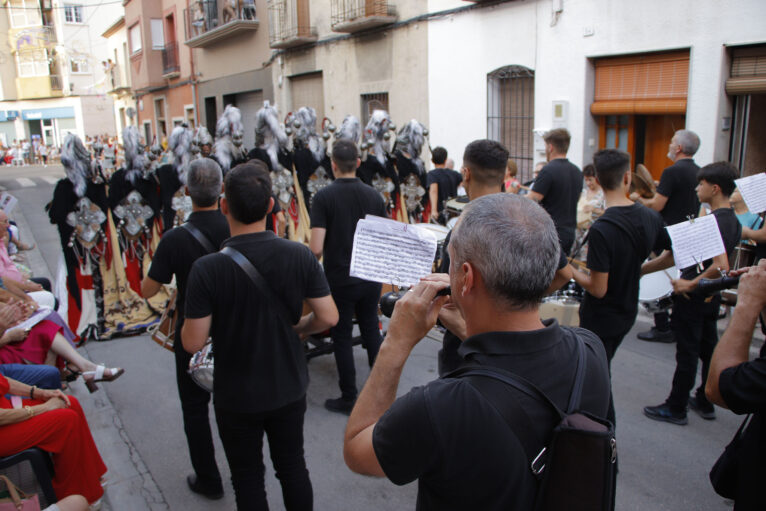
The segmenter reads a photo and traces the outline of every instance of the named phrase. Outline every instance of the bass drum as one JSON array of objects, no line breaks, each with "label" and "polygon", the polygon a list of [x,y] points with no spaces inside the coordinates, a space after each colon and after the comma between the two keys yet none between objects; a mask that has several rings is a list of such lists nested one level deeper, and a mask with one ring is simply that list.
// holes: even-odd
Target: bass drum
[{"label": "bass drum", "polygon": [[645,308],[648,312],[653,313],[664,312],[672,307],[672,298],[673,290],[671,282],[672,276],[677,275],[677,270],[674,266],[665,270],[644,275],[639,282],[639,301]]}]

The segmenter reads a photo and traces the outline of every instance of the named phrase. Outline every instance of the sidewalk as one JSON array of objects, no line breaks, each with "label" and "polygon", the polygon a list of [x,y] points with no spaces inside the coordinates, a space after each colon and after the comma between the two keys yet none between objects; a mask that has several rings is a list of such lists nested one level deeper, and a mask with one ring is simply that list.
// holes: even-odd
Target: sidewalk
[{"label": "sidewalk", "polygon": [[[80,379],[70,385],[70,393],[80,401],[84,410],[93,436],[104,462],[109,469],[106,475],[108,482],[104,496],[102,510],[168,510],[169,506],[128,435],[117,412],[107,394],[103,384],[98,392],[90,394]],[[23,253],[27,264],[35,276],[48,278],[53,282],[56,268],[49,268],[32,229],[24,214],[21,201],[10,216],[17,224],[26,243],[35,243],[35,248]],[[80,349],[88,359],[92,359],[87,345]],[[39,208],[39,204],[30,204],[27,208]],[[55,242],[58,246],[58,235]]]}]

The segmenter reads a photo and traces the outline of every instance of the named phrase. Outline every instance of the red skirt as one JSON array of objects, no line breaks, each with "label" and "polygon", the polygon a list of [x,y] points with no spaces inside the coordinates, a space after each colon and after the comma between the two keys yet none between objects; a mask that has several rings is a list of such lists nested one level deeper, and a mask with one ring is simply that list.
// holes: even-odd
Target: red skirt
[{"label": "red skirt", "polygon": [[0,363],[4,364],[17,363],[21,363],[44,364],[56,334],[62,330],[60,326],[53,322],[46,320],[38,322],[31,330],[26,339],[20,342],[10,343],[3,345],[0,349]]},{"label": "red skirt", "polygon": [[[25,421],[0,427],[0,456],[4,457],[15,454],[31,447],[38,447],[52,454],[55,473],[52,483],[58,500],[73,494],[81,494],[91,503],[101,498],[104,492],[100,479],[107,470],[94,442],[82,409],[77,399],[70,395],[71,407],[44,412]],[[32,405],[43,404],[39,401],[23,400],[24,405]]]}]

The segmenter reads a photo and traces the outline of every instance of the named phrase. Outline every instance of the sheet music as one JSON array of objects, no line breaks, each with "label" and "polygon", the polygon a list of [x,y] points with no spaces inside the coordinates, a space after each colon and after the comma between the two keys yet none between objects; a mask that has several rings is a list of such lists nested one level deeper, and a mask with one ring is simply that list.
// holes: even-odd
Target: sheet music
[{"label": "sheet music", "polygon": [[350,275],[365,280],[401,286],[411,286],[417,284],[421,278],[431,273],[438,242],[433,234],[416,226],[378,217],[368,215],[357,223],[354,239],[350,269]]},{"label": "sheet music", "polygon": [[766,173],[761,172],[757,174],[735,180],[736,185],[742,196],[744,201],[751,213],[760,213],[766,210]]},{"label": "sheet music", "polygon": [[0,195],[0,207],[7,215],[11,214],[11,213],[18,201],[16,197],[6,192],[2,192]]},{"label": "sheet music", "polygon": [[38,323],[46,318],[50,314],[52,310],[48,307],[40,307],[34,314],[27,319],[18,324],[13,326],[11,329],[30,329]]},{"label": "sheet music", "polygon": [[689,267],[726,252],[717,222],[713,215],[707,215],[693,220],[679,223],[671,226],[667,226],[667,230],[672,242],[672,248],[676,268],[683,269]]}]

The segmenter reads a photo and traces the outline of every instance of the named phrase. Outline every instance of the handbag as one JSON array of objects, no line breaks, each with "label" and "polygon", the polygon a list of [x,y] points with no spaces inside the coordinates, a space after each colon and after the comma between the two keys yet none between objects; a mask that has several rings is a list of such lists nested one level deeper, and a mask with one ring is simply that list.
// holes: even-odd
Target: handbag
[{"label": "handbag", "polygon": [[746,428],[752,416],[748,415],[740,426],[734,436],[713,466],[709,474],[709,478],[716,493],[726,498],[734,499],[736,495],[736,491],[739,474],[739,462],[740,452],[742,448],[742,442]]},{"label": "handbag", "polygon": [[[261,293],[267,297],[268,303],[276,306],[279,316],[289,324],[293,323],[287,309],[281,300],[271,289],[263,277],[247,258],[236,249],[229,247],[225,247],[219,252],[231,258],[247,275]],[[209,337],[204,347],[193,355],[190,361],[188,372],[193,381],[208,392],[213,392],[214,355],[212,342]]]},{"label": "handbag", "polygon": [[9,496],[0,499],[0,511],[41,511],[38,495],[36,494],[29,496],[14,484],[5,475],[0,475],[0,481],[4,484]]}]

